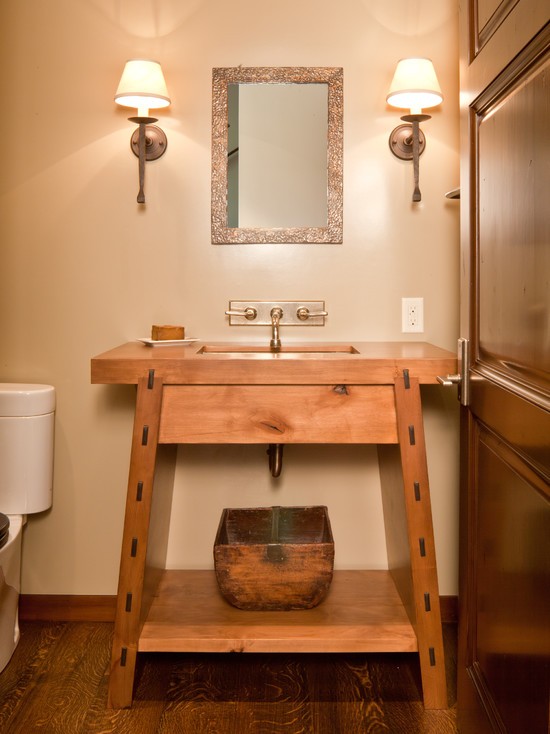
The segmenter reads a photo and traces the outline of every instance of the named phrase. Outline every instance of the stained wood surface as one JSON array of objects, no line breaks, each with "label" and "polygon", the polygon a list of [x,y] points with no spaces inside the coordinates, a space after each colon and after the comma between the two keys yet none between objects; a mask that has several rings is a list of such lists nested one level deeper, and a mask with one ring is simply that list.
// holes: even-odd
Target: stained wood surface
[{"label": "stained wood surface", "polygon": [[117,596],[112,595],[72,595],[50,594],[21,594],[19,598],[19,619],[27,621],[98,622],[114,622]]},{"label": "stained wood surface", "polygon": [[[209,442],[212,429],[219,442],[274,442],[272,435],[254,434],[254,421],[271,429],[287,443],[302,442],[386,443],[397,439],[393,384],[406,380],[416,387],[414,401],[405,400],[397,426],[401,444],[403,422],[421,413],[418,384],[436,382],[436,375],[455,370],[456,360],[452,354],[423,342],[359,344],[353,352],[263,353],[259,355],[202,354],[202,345],[149,349],[142,344],[126,344],[92,360],[92,382],[138,383],[138,390],[121,561],[109,699],[112,707],[130,706],[137,650],[261,651],[378,651],[418,650],[421,658],[426,707],[443,708],[447,704],[441,689],[445,684],[442,668],[434,676],[426,661],[429,650],[430,668],[434,668],[433,651],[443,663],[442,645],[430,638],[440,629],[439,600],[434,598],[433,620],[419,621],[420,581],[437,594],[435,557],[429,574],[416,573],[412,563],[417,635],[412,634],[414,645],[402,642],[412,636],[409,623],[404,627],[386,612],[364,626],[364,617],[373,600],[363,596],[363,584],[350,597],[348,586],[335,604],[331,604],[332,593],[321,608],[334,610],[327,616],[295,624],[264,618],[231,639],[234,630],[218,617],[206,636],[203,621],[207,608],[203,599],[199,607],[182,598],[176,609],[172,601],[192,576],[180,575],[174,585],[175,574],[165,574],[140,637],[142,598],[148,597],[142,552],[127,554],[136,542],[139,549],[146,547],[148,520],[157,442]],[[392,586],[379,604],[405,617],[403,606],[394,604],[395,590]],[[342,599],[361,612],[349,619]],[[135,502],[135,484],[144,488],[144,501]],[[415,461],[402,450],[402,471]],[[419,449],[425,462],[423,435],[419,430]],[[432,546],[431,519],[429,532],[425,535],[428,547]],[[209,428],[198,436],[195,424]],[[157,613],[169,609],[171,616],[164,618]],[[355,426],[367,427],[355,435]],[[194,596],[200,599],[204,584]],[[193,617],[181,617],[190,609]],[[155,594],[156,581],[149,588]]]},{"label": "stained wood surface", "polygon": [[460,626],[458,692],[460,726],[463,734],[515,733],[546,734],[550,731],[549,700],[550,678],[549,612],[550,544],[550,343],[548,338],[550,250],[549,185],[546,133],[550,125],[550,97],[547,90],[550,67],[550,6],[547,0],[469,1],[460,3],[461,197],[461,336],[471,339],[471,389],[468,407],[461,410],[461,470],[459,556]]},{"label": "stained wood surface", "polygon": [[[163,387],[159,379],[151,381],[143,377],[139,380],[134,422],[123,537],[122,542],[114,640],[112,652],[110,698],[112,706],[126,706],[131,701],[138,640],[143,616],[142,600],[145,608],[157,584],[147,580],[146,569],[149,530],[153,500],[153,486],[158,440],[158,430]],[[157,538],[160,547],[153,552],[162,554],[168,532],[169,513],[164,519],[164,538]]]},{"label": "stained wood surface", "polygon": [[[438,583],[428,471],[419,384],[416,378],[407,379],[397,378],[395,386],[395,394],[403,486],[398,488],[398,495],[395,499],[404,503],[406,513],[412,587],[412,592],[409,584],[404,592],[400,589],[401,595],[407,604],[411,596],[415,614],[411,619],[417,635],[424,693],[424,701],[427,708],[447,708],[447,698]],[[392,576],[398,584],[401,580],[401,574],[397,573]],[[388,526],[386,522],[386,535],[389,540]]]},{"label": "stained wood surface", "polygon": [[226,600],[239,609],[263,611],[284,611],[313,608],[325,598],[332,582],[334,559],[334,543],[326,506],[302,507],[230,508],[224,509],[214,544],[214,566],[219,589]]},{"label": "stained wood surface", "polygon": [[0,730],[4,734],[427,734],[456,734],[455,675],[456,626],[446,627],[445,642],[451,709],[443,711],[425,711],[422,702],[417,655],[405,654],[292,654],[223,655],[219,654],[151,654],[139,655],[133,708],[115,711],[106,707],[112,623],[51,623],[23,622],[21,640],[10,663],[0,677]]},{"label": "stained wood surface", "polygon": [[[20,594],[19,617],[22,621],[90,622],[113,622],[115,617],[116,595],[94,596],[54,595],[34,595]],[[458,617],[458,598],[454,596],[440,596],[440,604],[443,623],[457,623]]]},{"label": "stained wood surface", "polygon": [[162,375],[165,384],[303,384],[393,384],[394,378],[406,369],[423,384],[436,384],[436,376],[457,372],[457,357],[451,352],[424,342],[364,342],[352,343],[359,353],[300,354],[292,353],[266,353],[259,355],[241,354],[231,357],[226,354],[198,354],[205,343],[197,342],[183,346],[148,347],[139,342],[130,342],[93,357],[91,364],[91,383],[118,384],[136,384],[149,368]]},{"label": "stained wood surface", "polygon": [[139,645],[139,651],[265,652],[402,651],[412,652],[417,650],[417,640],[389,573],[385,571],[336,571],[327,598],[319,606],[309,610],[281,612],[258,612],[238,610],[227,603],[220,594],[213,571],[177,571],[165,572],[141,635]]},{"label": "stained wood surface", "polygon": [[294,386],[227,385],[223,386],[167,386],[164,391],[161,419],[160,438],[161,443],[347,443],[397,443],[394,392],[393,387],[387,386],[304,385]]}]

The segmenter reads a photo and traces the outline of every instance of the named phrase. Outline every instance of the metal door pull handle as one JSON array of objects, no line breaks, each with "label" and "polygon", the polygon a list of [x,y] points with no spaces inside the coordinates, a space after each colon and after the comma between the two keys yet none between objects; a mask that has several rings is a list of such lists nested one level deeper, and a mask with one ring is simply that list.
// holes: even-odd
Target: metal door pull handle
[{"label": "metal door pull handle", "polygon": [[445,386],[450,386],[461,383],[462,377],[460,374],[455,374],[451,375],[447,375],[446,377],[441,376],[437,376],[437,381],[441,384]]}]

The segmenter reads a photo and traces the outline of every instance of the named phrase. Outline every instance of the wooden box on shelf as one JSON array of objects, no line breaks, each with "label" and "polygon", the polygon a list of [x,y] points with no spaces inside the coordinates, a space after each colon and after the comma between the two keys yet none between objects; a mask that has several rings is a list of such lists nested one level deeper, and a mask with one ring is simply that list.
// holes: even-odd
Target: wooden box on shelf
[{"label": "wooden box on shelf", "polygon": [[327,508],[323,506],[306,507],[281,507],[224,509],[214,545],[214,559],[217,582],[223,596],[231,604],[239,609],[259,611],[284,611],[314,608],[325,598],[332,580],[334,559],[334,545]]}]

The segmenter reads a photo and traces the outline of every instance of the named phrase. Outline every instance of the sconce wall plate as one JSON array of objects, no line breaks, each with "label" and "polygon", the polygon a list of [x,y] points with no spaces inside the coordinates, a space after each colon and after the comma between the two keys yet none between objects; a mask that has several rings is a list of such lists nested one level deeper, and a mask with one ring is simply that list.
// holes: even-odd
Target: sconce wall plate
[{"label": "sconce wall plate", "polygon": [[[146,142],[145,157],[147,161],[155,160],[161,157],[167,149],[167,137],[163,130],[156,125],[146,124],[145,129]],[[139,157],[139,128],[133,132],[130,143],[131,148],[136,157]],[[132,121],[137,121],[136,118],[128,118]],[[155,121],[157,118],[148,118]]]},{"label": "sconce wall plate", "polygon": [[[395,156],[401,160],[413,160],[413,129],[411,124],[403,124],[396,127],[389,136],[389,145],[390,149]],[[426,144],[425,137],[421,129],[419,131],[419,156],[423,153]]]}]

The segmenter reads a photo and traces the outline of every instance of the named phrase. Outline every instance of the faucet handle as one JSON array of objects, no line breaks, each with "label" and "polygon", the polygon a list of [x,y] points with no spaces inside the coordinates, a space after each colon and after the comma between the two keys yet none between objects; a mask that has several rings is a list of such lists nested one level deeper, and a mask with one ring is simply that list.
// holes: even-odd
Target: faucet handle
[{"label": "faucet handle", "polygon": [[257,309],[253,307],[248,307],[241,310],[226,310],[225,314],[229,316],[241,316],[250,321],[256,319],[257,315]]},{"label": "faucet handle", "polygon": [[301,307],[297,309],[296,315],[298,319],[302,321],[306,321],[310,318],[315,317],[324,317],[328,316],[328,312],[323,310],[324,311],[311,311],[306,307]]}]

